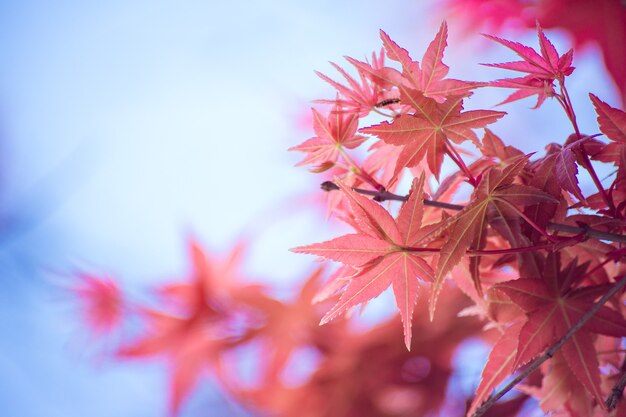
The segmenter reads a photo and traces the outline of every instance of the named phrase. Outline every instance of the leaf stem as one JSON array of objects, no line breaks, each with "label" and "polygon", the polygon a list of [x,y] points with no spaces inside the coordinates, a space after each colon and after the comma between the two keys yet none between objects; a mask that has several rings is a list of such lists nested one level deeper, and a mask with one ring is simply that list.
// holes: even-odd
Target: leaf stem
[{"label": "leaf stem", "polygon": [[539,357],[529,364],[527,368],[503,388],[493,395],[478,408],[471,417],[480,417],[503,396],[538,368],[542,364],[549,359],[553,357],[556,352],[579,330],[586,324],[607,301],[626,285],[626,274],[619,281],[615,282],[613,286],[569,329],[567,333],[551,346]]},{"label": "leaf stem", "polygon": [[617,407],[619,401],[623,395],[623,391],[626,386],[626,360],[625,358],[620,368],[622,374],[620,378],[616,383],[611,390],[611,392],[607,398],[605,404],[608,410],[611,411]]},{"label": "leaf stem", "polygon": [[339,151],[346,161],[355,169],[355,173],[361,177],[364,181],[368,183],[373,187],[378,190],[384,190],[384,187],[375,179],[368,173],[359,166],[350,156],[343,147],[339,147]]},{"label": "leaf stem", "polygon": [[505,249],[483,250],[469,250],[465,253],[469,256],[499,255],[504,254],[513,254],[529,252],[546,249],[553,247],[552,242],[547,244],[530,246],[526,247],[511,248]]},{"label": "leaf stem", "polygon": [[446,152],[451,159],[455,162],[460,169],[466,176],[471,184],[474,188],[478,185],[477,181],[468,168],[465,164],[460,155],[452,145],[446,141]]},{"label": "leaf stem", "polygon": [[563,100],[559,100],[572,124],[578,139],[579,139],[583,136],[580,133],[572,103],[567,90],[565,84],[564,78],[559,78],[558,81],[561,92],[560,96]]},{"label": "leaf stem", "polygon": [[543,236],[550,241],[554,242],[555,238],[547,233],[545,230],[540,227],[526,215],[514,205],[503,199],[499,200],[506,204],[532,227],[536,230]]},{"label": "leaf stem", "polygon": [[[582,166],[586,169],[608,208],[615,214],[615,207],[611,198],[609,197],[592,165],[588,155],[585,149],[584,143],[580,143],[579,147],[582,160]],[[565,85],[564,79],[558,79],[561,92],[559,102],[565,110],[567,116],[571,122],[578,139],[582,138],[579,128],[577,124],[576,117],[571,100]]]}]

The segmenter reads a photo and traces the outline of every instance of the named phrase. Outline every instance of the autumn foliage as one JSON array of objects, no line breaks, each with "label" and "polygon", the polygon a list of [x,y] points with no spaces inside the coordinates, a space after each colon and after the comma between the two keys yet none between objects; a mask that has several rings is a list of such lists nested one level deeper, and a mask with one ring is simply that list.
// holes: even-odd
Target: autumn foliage
[{"label": "autumn foliage", "polygon": [[[626,416],[626,402],[622,401],[626,370],[624,289],[626,273],[623,263],[626,226],[626,112],[590,92],[588,96],[597,116],[597,130],[581,133],[567,86],[574,71],[574,50],[557,51],[537,22],[537,45],[529,46],[487,34],[488,38],[511,52],[512,62],[485,64],[506,77],[488,83],[451,79],[443,60],[448,28],[444,21],[419,61],[381,30],[382,51],[368,62],[347,58],[347,68],[333,64],[339,75],[317,74],[337,91],[335,98],[319,100],[313,111],[313,137],[290,149],[304,155],[301,164],[319,176],[327,212],[350,227],[350,232],[319,243],[304,244],[291,250],[331,261],[315,268],[290,300],[274,296],[268,287],[247,280],[240,271],[242,246],[223,258],[209,254],[193,239],[187,244],[191,268],[186,278],[157,288],[152,306],[124,301],[115,285],[88,276],[76,293],[86,305],[86,317],[93,328],[110,331],[131,315],[142,322],[141,332],[123,341],[112,355],[124,360],[160,355],[171,368],[170,411],[175,415],[202,375],[207,373],[231,396],[258,415],[316,417],[461,415],[522,416],[531,406],[556,416]],[[537,112],[549,99],[559,104],[572,134],[529,155],[507,143],[506,132],[496,136],[497,122],[507,113],[490,109],[468,110],[475,90],[501,87],[512,91],[502,104],[533,97]],[[461,369],[454,363],[463,343],[479,339],[492,346],[480,377],[473,380],[472,392],[455,389]],[[350,316],[391,287],[399,316],[367,329],[352,326]],[[244,355],[257,357],[245,370],[239,365]],[[595,187],[589,194],[580,184],[583,176]],[[602,179],[597,171],[600,166],[609,166],[611,174]],[[503,400],[495,401],[512,387],[516,388]],[[306,373],[297,368],[308,363]],[[502,388],[517,375],[510,387]]]}]

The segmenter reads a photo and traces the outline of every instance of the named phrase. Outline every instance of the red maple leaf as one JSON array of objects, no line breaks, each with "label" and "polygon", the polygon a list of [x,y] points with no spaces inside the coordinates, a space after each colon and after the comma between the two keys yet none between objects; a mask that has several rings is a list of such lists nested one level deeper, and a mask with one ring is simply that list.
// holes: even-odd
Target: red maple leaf
[{"label": "red maple leaf", "polygon": [[543,411],[552,415],[593,416],[604,415],[604,413],[598,413],[594,414],[593,407],[593,403],[588,396],[585,388],[574,374],[572,370],[564,356],[561,352],[557,352],[543,372],[544,374],[540,388],[532,386],[521,386],[520,390],[536,398]]},{"label": "red maple leaf", "polygon": [[615,85],[621,93],[622,104],[626,104],[626,57],[623,46],[626,42],[626,9],[622,0],[608,0],[597,2],[585,0],[541,0],[537,6],[537,17],[545,27],[563,28],[569,32],[574,38],[575,47],[581,47],[591,42],[597,43],[601,50],[606,67],[615,82]]},{"label": "red maple leaf", "polygon": [[489,129],[485,128],[485,133],[483,137],[481,149],[483,156],[491,158],[495,158],[499,159],[501,163],[507,163],[524,155],[524,153],[515,147],[509,145],[505,145],[503,141]]},{"label": "red maple leaf", "polygon": [[[527,157],[518,157],[503,169],[492,167],[483,176],[473,194],[470,202],[467,206],[448,221],[448,229],[449,237],[441,249],[431,299],[431,317],[434,313],[437,298],[442,288],[445,277],[461,260],[468,248],[479,251],[485,247],[489,224],[513,246],[518,246],[520,231],[520,213],[524,210],[517,206],[557,201],[550,195],[534,187],[512,183],[527,164]],[[470,261],[470,269],[477,289],[481,294],[481,288],[479,276],[479,257],[473,257]]]},{"label": "red maple leaf", "polygon": [[490,86],[509,88],[518,89],[500,104],[511,102],[534,95],[538,96],[537,102],[534,108],[538,108],[547,98],[556,95],[552,82],[556,80],[562,83],[565,77],[571,74],[575,68],[571,66],[573,57],[573,49],[560,56],[554,46],[543,33],[541,27],[537,23],[537,29],[540,47],[540,53],[529,47],[519,43],[489,35],[485,36],[511,49],[524,60],[520,61],[492,64],[482,64],[484,65],[504,69],[528,73],[526,77],[505,79],[489,82]]},{"label": "red maple leaf", "polygon": [[[579,155],[581,155],[580,146],[588,142],[594,146],[597,145],[589,135],[578,139],[576,135],[572,135],[572,140],[568,139],[564,145],[556,144],[550,144],[547,148],[547,155],[543,160],[539,161],[539,165],[546,165],[539,168],[537,172],[541,171],[541,169],[552,171],[557,184],[561,189],[570,193],[576,197],[579,201],[586,201],[580,189],[577,176],[578,172],[577,162],[580,163]],[[600,147],[604,146],[598,143]]]},{"label": "red maple leaf", "polygon": [[521,324],[514,324],[505,331],[493,347],[481,376],[480,384],[477,388],[473,401],[466,415],[471,416],[482,403],[488,398],[492,391],[502,383],[507,377],[513,373],[515,369],[514,364],[518,346],[518,341]]},{"label": "red maple leaf", "polygon": [[348,112],[356,113],[360,117],[364,117],[368,115],[372,109],[378,106],[382,102],[389,99],[397,98],[385,85],[378,82],[379,78],[370,75],[384,69],[384,54],[382,49],[378,57],[374,52],[372,55],[372,63],[370,64],[347,58],[350,63],[357,68],[359,74],[360,82],[356,80],[337,64],[331,62],[331,64],[347,81],[348,85],[342,84],[321,73],[316,71],[317,75],[336,89],[342,98],[338,100],[317,100],[318,103],[333,104],[337,103]]},{"label": "red maple leaf", "polygon": [[[577,265],[575,259],[565,267],[561,268],[559,255],[551,252],[545,261],[542,276],[535,278],[524,278],[495,285],[492,290],[503,292],[526,313],[527,320],[519,332],[519,341],[514,368],[526,363],[538,356],[549,346],[565,335],[568,331],[606,290],[610,285],[579,286],[580,281],[584,278],[588,264]],[[600,374],[597,353],[593,344],[592,332],[615,337],[626,337],[626,322],[620,313],[603,305],[584,327],[572,336],[561,349],[565,359],[580,382],[599,403],[603,405],[603,397],[600,385]]]},{"label": "red maple leaf", "polygon": [[450,68],[442,62],[443,54],[447,44],[447,25],[444,20],[437,34],[424,53],[421,65],[417,61],[413,61],[406,50],[397,45],[383,30],[379,32],[388,57],[392,60],[399,62],[402,66],[402,78],[398,86],[402,91],[404,87],[412,90],[416,90],[440,103],[444,102],[447,97],[459,95],[466,96],[480,84],[445,78]]},{"label": "red maple leaf", "polygon": [[591,100],[594,105],[597,115],[597,120],[600,130],[612,142],[605,146],[599,154],[594,155],[594,159],[600,160],[604,162],[611,162],[619,166],[626,160],[626,156],[623,155],[626,153],[626,112],[611,106],[601,100],[596,96],[590,93],[589,95]]},{"label": "red maple leaf", "polygon": [[[486,26],[490,34],[511,23],[534,27],[539,20],[544,28],[552,28],[564,30],[572,37],[576,49],[594,43],[598,44],[604,59],[604,63],[621,94],[622,103],[626,105],[626,57],[622,47],[626,42],[626,8],[621,0],[590,1],[586,0],[447,0],[443,2],[445,9],[453,8],[453,13],[466,23],[466,26],[474,31],[477,26]],[[446,14],[450,16],[450,11],[446,9]]]},{"label": "red maple leaf", "polygon": [[472,129],[482,128],[496,121],[507,113],[487,110],[463,111],[463,96],[456,96],[450,97],[442,104],[438,104],[429,99],[424,98],[418,91],[412,90],[407,93],[412,102],[421,102],[420,108],[424,109],[428,108],[427,112],[420,114],[399,116],[390,122],[385,121],[379,124],[360,129],[361,132],[377,136],[387,143],[403,147],[397,159],[394,176],[398,176],[403,168],[417,166],[425,156],[432,172],[438,179],[444,155],[454,153],[451,147],[450,140],[458,144],[468,140],[480,147],[478,138]]},{"label": "red maple leaf", "polygon": [[423,258],[425,254],[416,248],[430,239],[429,228],[421,228],[423,212],[423,192],[424,176],[418,180],[414,179],[407,202],[403,204],[395,221],[387,211],[378,204],[354,192],[342,183],[338,184],[350,202],[356,221],[357,233],[345,235],[329,241],[291,249],[296,252],[312,254],[343,263],[355,267],[357,272],[351,277],[338,303],[322,318],[321,325],[344,313],[349,309],[376,297],[383,291],[392,285],[397,304],[404,326],[405,344],[410,350],[412,314],[417,300],[419,281],[432,281],[433,272],[430,266]]},{"label": "red maple leaf", "polygon": [[326,118],[315,109],[312,109],[313,115],[313,126],[316,136],[309,139],[299,145],[288,149],[291,151],[298,151],[307,153],[306,157],[300,162],[296,166],[311,164],[320,167],[326,166],[329,168],[336,162],[344,148],[352,149],[364,142],[367,138],[361,135],[356,135],[358,124],[358,115],[354,113],[343,110],[340,104],[336,102]]}]

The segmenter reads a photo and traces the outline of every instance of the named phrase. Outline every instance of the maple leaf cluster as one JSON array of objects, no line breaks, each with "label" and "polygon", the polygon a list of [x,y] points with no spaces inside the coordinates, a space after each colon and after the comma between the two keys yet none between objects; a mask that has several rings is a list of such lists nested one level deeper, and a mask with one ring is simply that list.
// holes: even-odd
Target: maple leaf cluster
[{"label": "maple leaf cluster", "polygon": [[[446,78],[449,70],[442,60],[447,41],[447,27],[444,21],[419,63],[381,30],[385,57],[399,65],[390,67],[378,56],[374,64],[348,59],[362,80],[358,85],[337,65],[348,86],[321,74],[322,78],[337,88],[337,99],[319,101],[331,105],[326,120],[350,120],[350,141],[344,134],[327,143],[333,148],[335,159],[316,158],[314,172],[331,175],[322,188],[336,195],[329,203],[330,212],[353,227],[355,232],[328,241],[295,248],[295,252],[315,255],[342,264],[324,291],[325,297],[334,292],[339,299],[320,321],[326,323],[365,304],[391,286],[403,325],[406,348],[412,349],[414,312],[418,303],[427,303],[431,321],[436,316],[439,299],[446,298],[451,287],[461,288],[474,304],[463,312],[478,317],[489,331],[501,335],[494,345],[467,415],[483,415],[491,405],[490,396],[508,377],[532,369],[518,389],[527,396],[536,398],[544,411],[573,416],[605,415],[617,406],[623,387],[611,388],[626,367],[621,341],[626,332],[620,281],[625,272],[621,265],[625,210],[624,194],[626,113],[589,94],[598,118],[598,133],[581,134],[565,82],[574,71],[572,49],[560,55],[537,23],[539,50],[494,36],[486,36],[515,53],[521,60],[487,65],[499,69],[521,72],[523,76],[481,83]],[[488,87],[509,88],[515,90],[501,105],[536,95],[536,110],[548,99],[553,99],[563,108],[565,123],[570,123],[573,133],[560,144],[549,144],[543,156],[527,155],[506,143],[487,127],[506,114],[491,110],[464,110],[464,104],[477,89]],[[353,150],[366,142],[362,135],[370,135],[369,153],[363,163],[358,162]],[[614,165],[616,171],[602,182],[596,172],[598,162]],[[597,189],[585,195],[578,183],[583,170]],[[441,173],[446,158],[458,169],[443,179]],[[301,165],[312,161],[312,150],[299,146],[291,149],[308,153]],[[467,163],[468,144],[473,145],[480,155]],[[408,195],[398,194],[401,183],[412,178]],[[385,120],[371,125],[371,114]],[[428,300],[419,301],[419,294],[427,294]],[[399,209],[389,202],[401,201]],[[475,132],[483,129],[482,141]],[[462,183],[472,191],[463,193]],[[611,299],[598,302],[604,294]]]},{"label": "maple leaf cluster", "polygon": [[[322,79],[336,89],[335,99],[321,99],[312,111],[314,136],[291,149],[305,154],[299,164],[320,175],[327,213],[347,224],[353,232],[291,250],[334,262],[314,269],[291,299],[276,298],[269,287],[246,279],[241,270],[241,245],[224,258],[207,253],[196,241],[190,241],[188,251],[192,266],[186,280],[165,284],[155,289],[153,303],[132,302],[112,280],[81,273],[74,293],[80,299],[87,324],[99,334],[123,330],[125,323],[139,320],[141,329],[124,336],[112,355],[119,359],[163,357],[170,366],[170,411],[175,415],[202,376],[208,373],[231,396],[259,415],[311,417],[371,417],[435,415],[516,416],[533,406],[556,416],[625,416],[626,352],[621,341],[626,335],[624,299],[626,236],[626,113],[590,93],[598,131],[582,134],[566,86],[574,72],[572,50],[560,54],[537,23],[539,50],[491,35],[487,37],[516,53],[518,60],[488,66],[525,74],[485,83],[448,78],[449,67],[442,62],[447,42],[447,25],[444,21],[419,62],[381,30],[382,49],[369,62],[346,58],[356,76],[334,63],[341,80],[319,73]],[[493,87],[514,89],[504,103],[536,96],[536,109],[552,99],[564,110],[562,122],[570,125],[573,133],[559,143],[547,143],[543,153],[524,154],[488,128],[507,114],[496,110],[465,110],[476,90]],[[491,350],[471,393],[455,389],[459,367],[454,363],[465,341],[478,339],[490,344]],[[391,287],[399,315],[367,329],[358,329],[346,319]],[[608,166],[613,172],[603,180],[597,174],[598,165]],[[257,358],[244,372],[239,365],[247,354]],[[518,392],[510,399],[497,401],[514,387]],[[313,359],[303,360],[302,352],[312,353]],[[594,187],[581,186],[581,176]]]}]

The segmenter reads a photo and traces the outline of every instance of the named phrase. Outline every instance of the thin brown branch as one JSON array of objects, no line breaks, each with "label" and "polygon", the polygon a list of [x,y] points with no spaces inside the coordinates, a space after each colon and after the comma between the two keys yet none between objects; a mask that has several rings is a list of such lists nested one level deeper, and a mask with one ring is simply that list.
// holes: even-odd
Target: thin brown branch
[{"label": "thin brown branch", "polygon": [[[392,193],[385,190],[379,191],[362,189],[356,187],[352,187],[352,190],[360,194],[373,197],[373,200],[380,202],[389,201],[400,201],[404,202],[407,201],[408,197]],[[424,205],[458,211],[462,210],[465,206],[456,204],[442,202],[425,199],[423,199]],[[325,181],[320,186],[323,191],[330,191],[339,190],[339,187],[331,181]]]},{"label": "thin brown branch", "polygon": [[527,368],[503,388],[493,395],[476,410],[472,417],[480,417],[503,396],[538,368],[542,364],[549,359],[553,357],[556,352],[579,330],[586,324],[607,301],[626,285],[626,274],[611,287],[609,291],[602,296],[568,331],[565,335],[552,345],[539,357],[530,363]]},{"label": "thin brown branch", "polygon": [[619,400],[621,400],[626,383],[626,360],[625,358],[620,369],[622,373],[621,377],[611,390],[611,392],[607,398],[605,402],[606,408],[610,411],[616,408],[618,404]]},{"label": "thin brown branch", "polygon": [[[626,236],[618,234],[606,232],[588,227],[580,227],[556,223],[548,223],[547,228],[549,230],[581,235],[593,238],[615,242],[626,243]],[[379,202],[388,201],[406,201],[408,197],[392,193],[385,190],[377,191],[364,189],[353,187],[352,189],[359,194],[371,196],[374,200]],[[465,206],[456,204],[442,202],[424,199],[424,205],[458,211],[462,210]],[[331,181],[327,181],[321,184],[321,188],[325,191],[339,190],[339,187]]]},{"label": "thin brown branch", "polygon": [[595,229],[591,228],[579,227],[555,223],[549,223],[548,228],[552,230],[575,234],[580,234],[599,239],[611,241],[615,242],[626,243],[626,236],[612,233],[605,232]]}]

